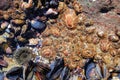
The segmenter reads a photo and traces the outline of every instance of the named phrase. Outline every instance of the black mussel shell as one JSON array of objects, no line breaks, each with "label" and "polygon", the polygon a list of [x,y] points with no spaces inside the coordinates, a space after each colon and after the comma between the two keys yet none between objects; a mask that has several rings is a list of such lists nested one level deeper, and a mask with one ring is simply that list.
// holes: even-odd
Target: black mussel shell
[{"label": "black mussel shell", "polygon": [[46,26],[46,24],[44,22],[36,20],[31,20],[30,24],[31,22],[31,27],[37,31],[41,33],[45,30]]},{"label": "black mussel shell", "polygon": [[63,71],[61,72],[60,79],[63,80],[69,80],[70,76],[70,71],[68,67],[64,67]]},{"label": "black mussel shell", "polygon": [[49,66],[45,64],[38,62],[37,64],[36,62],[36,67],[34,68],[35,72],[38,72],[44,75],[46,75],[50,70]]},{"label": "black mussel shell", "polygon": [[47,78],[50,80],[56,80],[54,79],[58,78],[62,71],[64,67],[64,60],[62,59],[57,59],[52,63],[51,63],[50,67],[51,71],[47,74]]},{"label": "black mussel shell", "polygon": [[53,7],[54,8],[58,7],[59,3],[58,4],[58,0],[51,0],[50,3],[50,7]]},{"label": "black mussel shell", "polygon": [[93,68],[95,68],[95,64],[94,63],[90,63],[89,65],[88,63],[85,74],[87,79],[90,79],[91,78],[90,73]]},{"label": "black mussel shell", "polygon": [[24,78],[26,80],[32,80],[34,72],[33,70],[35,66],[36,65],[32,62],[34,61],[29,61],[28,64],[27,68],[25,69],[25,73],[22,74],[25,75]]},{"label": "black mussel shell", "polygon": [[17,80],[20,76],[22,79],[23,75],[23,68],[21,67],[13,67],[13,68],[9,70],[6,74],[6,77],[11,80]]},{"label": "black mussel shell", "polygon": [[18,64],[23,64],[30,61],[32,57],[32,50],[26,47],[22,47],[18,49],[14,52],[14,57]]},{"label": "black mussel shell", "polygon": [[97,63],[93,62],[88,62],[85,69],[85,75],[88,80],[99,80],[108,78],[110,74],[109,73],[107,68],[105,64],[101,62]]},{"label": "black mussel shell", "polygon": [[96,70],[96,62],[95,64],[91,58],[85,65],[85,75],[88,80],[94,80],[98,79],[98,74]]},{"label": "black mussel shell", "polygon": [[0,80],[4,80],[4,72],[0,72]]}]

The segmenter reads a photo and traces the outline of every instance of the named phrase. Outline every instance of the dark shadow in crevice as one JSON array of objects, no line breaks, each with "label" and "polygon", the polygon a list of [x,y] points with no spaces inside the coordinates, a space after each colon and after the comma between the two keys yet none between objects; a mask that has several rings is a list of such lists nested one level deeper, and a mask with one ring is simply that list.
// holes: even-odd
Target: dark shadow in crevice
[{"label": "dark shadow in crevice", "polygon": [[120,16],[120,13],[118,13],[116,14]]},{"label": "dark shadow in crevice", "polygon": [[113,9],[115,8],[113,7],[103,7],[100,9],[100,13],[106,13],[112,10]]}]

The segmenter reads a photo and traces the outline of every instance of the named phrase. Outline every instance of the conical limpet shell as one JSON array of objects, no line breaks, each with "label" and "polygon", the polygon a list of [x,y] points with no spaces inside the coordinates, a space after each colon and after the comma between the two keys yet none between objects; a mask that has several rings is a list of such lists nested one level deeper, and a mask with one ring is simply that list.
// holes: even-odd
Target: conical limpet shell
[{"label": "conical limpet shell", "polygon": [[105,37],[105,32],[103,31],[98,31],[97,33],[98,37],[103,38]]},{"label": "conical limpet shell", "polygon": [[109,40],[113,42],[117,42],[119,40],[118,36],[114,35],[110,35],[109,38]]}]

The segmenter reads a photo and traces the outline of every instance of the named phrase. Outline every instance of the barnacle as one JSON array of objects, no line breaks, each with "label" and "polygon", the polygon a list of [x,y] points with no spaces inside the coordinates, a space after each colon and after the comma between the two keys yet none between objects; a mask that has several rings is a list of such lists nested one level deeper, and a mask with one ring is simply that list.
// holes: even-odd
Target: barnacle
[{"label": "barnacle", "polygon": [[28,49],[30,48],[24,47],[22,47],[18,49],[14,52],[14,58],[18,64],[23,64],[31,60],[32,56],[32,50]]},{"label": "barnacle", "polygon": [[70,29],[72,29],[76,28],[76,25],[78,21],[77,18],[77,16],[74,10],[73,9],[69,9],[69,7],[63,14],[62,18],[65,23],[66,27]]}]

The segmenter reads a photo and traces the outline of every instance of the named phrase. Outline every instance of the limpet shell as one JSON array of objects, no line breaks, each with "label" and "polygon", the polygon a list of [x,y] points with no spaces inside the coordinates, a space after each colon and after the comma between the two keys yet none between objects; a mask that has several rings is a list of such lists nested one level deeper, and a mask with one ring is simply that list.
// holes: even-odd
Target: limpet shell
[{"label": "limpet shell", "polygon": [[97,33],[98,37],[103,38],[105,37],[105,32],[103,31],[98,31]]},{"label": "limpet shell", "polygon": [[118,49],[120,48],[120,41],[113,43],[112,44],[113,48]]},{"label": "limpet shell", "polygon": [[119,29],[116,33],[120,38],[120,31]]},{"label": "limpet shell", "polygon": [[109,38],[109,40],[113,42],[117,42],[119,40],[118,36],[114,35],[110,35]]}]

